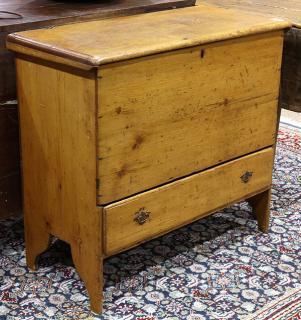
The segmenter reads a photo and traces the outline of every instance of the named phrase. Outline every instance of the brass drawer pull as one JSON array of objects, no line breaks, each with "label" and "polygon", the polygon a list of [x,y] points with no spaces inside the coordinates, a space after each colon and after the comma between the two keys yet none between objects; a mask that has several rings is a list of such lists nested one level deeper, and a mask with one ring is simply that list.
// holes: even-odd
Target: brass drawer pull
[{"label": "brass drawer pull", "polygon": [[248,183],[250,179],[253,175],[253,172],[247,171],[240,177],[242,181],[242,182],[247,183]]},{"label": "brass drawer pull", "polygon": [[134,221],[140,225],[143,225],[148,219],[149,221],[150,216],[150,212],[149,212],[143,207],[144,208],[140,208],[139,211],[136,212],[134,217]]}]

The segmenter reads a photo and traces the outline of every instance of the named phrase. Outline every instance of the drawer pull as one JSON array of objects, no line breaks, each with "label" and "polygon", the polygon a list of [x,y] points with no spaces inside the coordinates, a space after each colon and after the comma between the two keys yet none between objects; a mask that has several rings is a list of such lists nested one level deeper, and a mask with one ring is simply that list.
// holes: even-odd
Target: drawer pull
[{"label": "drawer pull", "polygon": [[250,179],[253,175],[253,172],[247,171],[240,177],[242,181],[242,182],[247,183],[248,183]]},{"label": "drawer pull", "polygon": [[140,225],[143,225],[148,219],[149,221],[150,216],[150,212],[149,212],[143,207],[144,208],[140,208],[139,211],[136,212],[134,217],[134,221]]}]

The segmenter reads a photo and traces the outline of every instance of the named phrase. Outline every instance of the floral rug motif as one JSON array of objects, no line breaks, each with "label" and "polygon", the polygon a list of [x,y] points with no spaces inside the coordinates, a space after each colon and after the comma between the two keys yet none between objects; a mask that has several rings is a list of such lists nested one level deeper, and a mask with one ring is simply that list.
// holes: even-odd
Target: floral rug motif
[{"label": "floral rug motif", "polygon": [[104,293],[104,311],[102,315],[94,315],[89,310],[89,302],[85,288],[72,265],[69,246],[57,240],[48,252],[40,257],[38,272],[32,272],[26,267],[22,219],[13,219],[0,221],[0,320],[30,320],[37,319],[66,320],[70,319],[151,320],[235,320],[247,317],[284,296],[291,290],[301,289],[301,135],[299,131],[285,126],[280,126],[278,146],[273,181],[272,203],[270,232],[266,235],[258,231],[256,222],[247,203],[243,202],[126,252],[106,259],[104,269],[105,282]]}]

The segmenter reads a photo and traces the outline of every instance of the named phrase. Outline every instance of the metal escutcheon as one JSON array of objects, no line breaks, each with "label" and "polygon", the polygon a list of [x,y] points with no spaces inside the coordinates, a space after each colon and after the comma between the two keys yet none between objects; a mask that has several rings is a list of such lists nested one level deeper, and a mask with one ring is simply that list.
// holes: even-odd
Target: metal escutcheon
[{"label": "metal escutcheon", "polygon": [[143,207],[144,208],[140,208],[139,211],[136,212],[134,217],[134,221],[140,225],[143,225],[146,221],[150,219],[150,212],[149,212]]},{"label": "metal escutcheon", "polygon": [[253,174],[253,172],[247,171],[240,177],[242,181],[242,182],[247,183],[248,183]]}]

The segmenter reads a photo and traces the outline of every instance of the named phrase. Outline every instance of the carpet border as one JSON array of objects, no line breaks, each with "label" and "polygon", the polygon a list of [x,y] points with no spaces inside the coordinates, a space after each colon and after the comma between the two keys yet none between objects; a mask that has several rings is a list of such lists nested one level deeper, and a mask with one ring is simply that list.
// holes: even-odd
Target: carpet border
[{"label": "carpet border", "polygon": [[256,320],[259,315],[264,312],[268,309],[270,309],[273,307],[282,300],[284,300],[288,298],[289,296],[293,295],[299,291],[301,292],[301,287],[296,288],[292,289],[291,289],[284,294],[275,301],[273,301],[268,304],[254,313],[245,317],[242,318],[242,320]]}]

